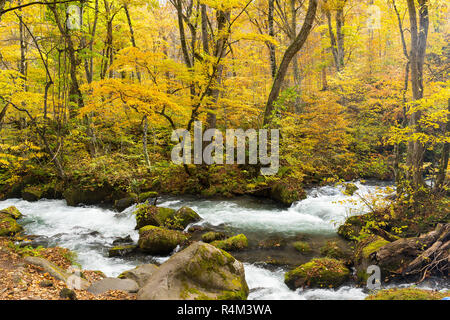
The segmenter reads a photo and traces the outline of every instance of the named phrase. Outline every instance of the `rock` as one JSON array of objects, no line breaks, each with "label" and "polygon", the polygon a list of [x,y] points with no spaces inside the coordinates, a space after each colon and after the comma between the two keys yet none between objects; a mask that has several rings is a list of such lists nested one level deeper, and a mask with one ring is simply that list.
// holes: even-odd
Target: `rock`
[{"label": "rock", "polygon": [[118,290],[130,293],[134,293],[138,291],[139,287],[137,283],[130,279],[122,279],[116,278],[108,277],[93,283],[87,290],[87,291],[96,295],[102,294],[110,290]]},{"label": "rock", "polygon": [[364,225],[366,224],[367,220],[367,216],[365,215],[356,215],[348,218],[346,220],[340,227],[339,225],[338,232],[337,230],[338,235],[347,240],[355,240],[356,237],[358,237],[361,230]]},{"label": "rock", "polygon": [[200,221],[202,219],[201,218],[195,211],[188,207],[183,207],[179,209],[178,209],[175,214],[175,219],[180,226],[181,226],[180,229],[184,230],[189,224]]},{"label": "rock", "polygon": [[179,245],[180,245],[188,239],[188,236],[181,232],[173,230],[170,230],[154,226],[147,226],[139,229],[139,236],[138,247],[143,251],[150,254],[161,255],[165,255],[169,254]]},{"label": "rock", "polygon": [[30,237],[28,234],[26,237],[26,240],[23,240],[18,243],[19,247],[26,247],[28,246],[33,248],[44,247],[48,247],[51,239],[45,236],[35,236],[30,239]]},{"label": "rock", "polygon": [[355,184],[351,183],[346,183],[345,186],[345,188],[343,192],[344,194],[349,196],[353,196],[353,195],[358,189],[358,188]]},{"label": "rock", "polygon": [[285,247],[287,243],[286,240],[280,237],[274,237],[276,236],[263,240],[259,241],[258,246],[260,248],[266,249],[275,248],[281,248]]},{"label": "rock", "polygon": [[60,268],[47,260],[43,258],[39,257],[26,256],[24,259],[27,264],[29,264],[41,267],[44,271],[48,273],[53,277],[58,280],[64,281],[66,284],[71,285],[74,289],[81,290],[86,290],[90,286],[90,282],[74,274],[69,273]]},{"label": "rock", "polygon": [[342,249],[339,246],[336,241],[328,241],[325,245],[320,248],[320,254],[325,257],[337,259],[341,259],[346,257],[346,255]]},{"label": "rock", "polygon": [[294,289],[301,287],[322,288],[336,288],[343,284],[350,277],[350,270],[339,260],[327,258],[319,258],[311,260],[311,261],[300,266],[295,269],[290,271],[285,274],[285,283],[289,288]]},{"label": "rock", "polygon": [[139,193],[138,200],[141,203],[147,201],[153,205],[156,205],[156,201],[158,194],[157,192],[149,191],[147,192]]},{"label": "rock", "polygon": [[22,231],[23,227],[17,223],[15,219],[14,219],[10,217],[1,218],[0,216],[0,236],[12,236]]},{"label": "rock", "polygon": [[157,265],[151,264],[146,264],[138,266],[136,268],[124,272],[119,275],[118,278],[123,279],[129,279],[133,280],[137,283],[140,288],[143,287],[148,280],[158,269]]},{"label": "rock", "polygon": [[43,193],[43,189],[39,186],[28,186],[22,190],[22,198],[27,201],[33,202],[37,201],[42,198]]},{"label": "rock", "polygon": [[138,206],[138,208],[135,212],[137,225],[135,229],[139,229],[145,226],[149,225],[177,230],[184,230],[189,224],[200,220],[201,219],[196,212],[191,209],[186,207],[176,210],[169,208],[158,207],[145,203]]},{"label": "rock", "polygon": [[109,257],[120,257],[133,253],[137,248],[137,246],[135,245],[127,245],[123,246],[117,246],[109,249],[108,254]]},{"label": "rock", "polygon": [[301,253],[305,254],[311,252],[311,249],[308,243],[303,241],[297,241],[292,244],[296,250],[300,252]]},{"label": "rock", "polygon": [[133,197],[127,197],[115,201],[114,206],[115,209],[120,212],[124,211],[126,209],[136,203],[136,199]]},{"label": "rock", "polygon": [[392,289],[387,289],[378,291],[366,297],[365,300],[440,300],[449,294],[448,293],[414,288],[394,288]]},{"label": "rock", "polygon": [[238,299],[243,300],[247,298],[249,291],[245,278],[245,274],[243,264],[224,251],[205,243],[199,242],[195,242],[185,249],[175,254],[167,261],[161,265],[158,269],[150,278],[144,287],[139,290],[137,296],[137,300],[168,300],[219,299],[234,300]]},{"label": "rock", "polygon": [[59,295],[62,299],[77,300],[76,293],[74,291],[67,288],[62,288],[59,294]]},{"label": "rock", "polygon": [[97,187],[93,189],[83,189],[80,187],[72,186],[64,190],[63,195],[66,201],[68,206],[77,206],[78,204],[93,205],[101,203],[113,203],[117,199],[123,198],[124,193],[116,190],[108,184],[104,184],[103,186]]},{"label": "rock", "polygon": [[214,241],[210,244],[220,249],[227,251],[234,251],[241,250],[247,247],[248,247],[248,241],[247,237],[243,234],[240,234],[235,236],[224,240]]},{"label": "rock", "polygon": [[225,234],[221,232],[216,232],[210,231],[212,232],[208,232],[202,235],[202,241],[206,243],[209,243],[218,240],[222,240],[226,238],[227,237],[226,234]]},{"label": "rock", "polygon": [[279,182],[273,185],[270,191],[270,197],[274,200],[286,206],[291,206],[295,202],[306,198],[306,195],[304,191],[294,187],[290,184]]},{"label": "rock", "polygon": [[120,237],[115,240],[114,240],[112,244],[114,245],[129,244],[133,243],[133,240],[130,235],[128,235],[125,237],[120,238]]},{"label": "rock", "polygon": [[53,282],[49,280],[44,280],[40,282],[39,285],[39,286],[44,288],[51,287],[53,286]]},{"label": "rock", "polygon": [[13,218],[13,219],[17,220],[21,218],[22,218],[22,213],[14,206],[10,206],[10,207],[0,210],[0,214],[6,214]]}]

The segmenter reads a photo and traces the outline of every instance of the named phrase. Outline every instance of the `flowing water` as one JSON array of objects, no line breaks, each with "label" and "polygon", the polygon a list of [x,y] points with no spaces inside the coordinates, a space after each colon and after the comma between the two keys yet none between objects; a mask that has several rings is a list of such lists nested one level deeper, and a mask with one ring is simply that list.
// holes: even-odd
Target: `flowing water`
[{"label": "flowing water", "polygon": [[[196,198],[162,198],[157,205],[175,208],[189,206],[199,213],[203,220],[199,224],[218,229],[244,233],[251,239],[259,239],[273,235],[287,237],[303,234],[326,236],[334,236],[338,226],[349,214],[363,213],[366,209],[358,200],[363,197],[382,191],[386,188],[386,184],[362,184],[358,182],[358,193],[351,197],[343,195],[341,187],[322,187],[309,190],[307,199],[295,203],[289,208],[282,208],[271,202],[258,199],[243,197],[230,200],[204,200]],[[130,235],[135,242],[138,238],[133,213],[135,207],[133,206],[120,213],[107,209],[93,206],[83,207],[68,207],[64,200],[41,200],[37,202],[29,202],[19,199],[0,200],[0,208],[14,205],[25,215],[21,221],[27,233],[47,237],[50,246],[58,246],[65,247],[77,253],[77,261],[85,269],[100,270],[109,276],[115,276],[142,263],[163,262],[169,257],[156,257],[141,255],[123,258],[107,258],[107,251],[115,239]],[[252,264],[242,259],[245,265],[246,277],[250,290],[249,299],[363,299],[365,295],[362,289],[351,286],[344,286],[336,290],[324,289],[310,289],[293,291],[287,288],[283,281],[285,270],[281,268],[274,269],[261,264]]]}]

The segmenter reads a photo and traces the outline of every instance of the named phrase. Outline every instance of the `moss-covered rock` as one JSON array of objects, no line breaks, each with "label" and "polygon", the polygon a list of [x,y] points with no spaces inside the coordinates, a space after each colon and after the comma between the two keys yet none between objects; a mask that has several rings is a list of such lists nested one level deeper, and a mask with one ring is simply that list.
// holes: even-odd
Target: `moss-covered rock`
[{"label": "moss-covered rock", "polygon": [[234,236],[224,240],[219,240],[211,242],[211,246],[212,245],[220,249],[227,251],[234,251],[241,250],[248,247],[248,241],[247,237],[243,234],[239,234],[239,235]]},{"label": "moss-covered rock", "polygon": [[343,250],[341,249],[336,241],[328,241],[325,245],[320,248],[320,254],[323,256],[336,259],[342,259],[346,256]]},{"label": "moss-covered rock", "polygon": [[138,199],[138,201],[142,203],[143,202],[147,201],[147,200],[156,198],[158,195],[158,193],[153,191],[147,191],[149,192],[144,192],[139,194]]},{"label": "moss-covered rock", "polygon": [[146,203],[139,205],[135,213],[137,225],[137,230],[145,226],[150,225],[172,229],[177,230],[184,230],[189,224],[201,220],[200,216],[194,211],[188,207],[184,207],[177,210],[150,205]]},{"label": "moss-covered rock", "polygon": [[16,220],[10,217],[6,217],[4,218],[0,218],[0,236],[12,236],[22,231],[23,227],[22,226],[18,224]]},{"label": "moss-covered rock", "polygon": [[170,230],[154,226],[145,226],[139,230],[139,236],[138,247],[143,251],[150,254],[161,255],[165,255],[169,254],[179,245],[188,240],[188,236],[180,231]]},{"label": "moss-covered rock", "polygon": [[317,258],[290,271],[285,274],[285,282],[288,287],[292,289],[300,287],[314,287],[336,288],[343,284],[350,276],[350,270],[339,260],[327,258]]},{"label": "moss-covered rock", "polygon": [[219,232],[210,231],[202,235],[202,241],[208,243],[218,240],[222,240],[226,238],[226,234]]},{"label": "moss-covered rock", "polygon": [[115,200],[123,198],[127,194],[119,190],[115,190],[112,186],[106,183],[103,186],[93,187],[89,189],[86,189],[79,186],[71,186],[65,189],[63,193],[63,196],[69,206],[76,206],[79,204],[94,205],[102,203],[108,203],[113,204]]},{"label": "moss-covered rock", "polygon": [[175,254],[155,271],[144,287],[137,293],[137,299],[142,300],[207,300],[212,299],[243,300],[247,298],[249,291],[245,278],[245,273],[243,265],[228,253],[203,242],[195,242],[187,248]]},{"label": "moss-covered rock", "polygon": [[297,241],[292,243],[293,247],[299,252],[305,254],[310,253],[311,251],[310,245],[306,242],[302,241]]},{"label": "moss-covered rock", "polygon": [[8,215],[14,219],[16,220],[22,218],[22,213],[14,206],[10,206],[10,207],[0,210],[0,213]]},{"label": "moss-covered rock", "polygon": [[354,196],[353,195],[358,189],[358,188],[355,184],[351,183],[347,183],[345,184],[345,188],[343,192],[343,193],[350,196]]},{"label": "moss-covered rock", "polygon": [[449,296],[450,294],[449,292],[446,293],[428,290],[413,288],[395,288],[391,289],[381,290],[375,293],[370,295],[365,298],[367,300],[441,300],[445,297]]},{"label": "moss-covered rock", "polygon": [[127,255],[133,253],[137,248],[137,246],[135,245],[125,245],[123,246],[116,246],[108,250],[108,256],[111,257],[119,257]]},{"label": "moss-covered rock", "polygon": [[22,191],[22,197],[24,200],[32,202],[37,201],[43,197],[43,195],[44,191],[42,186],[37,185],[35,186],[31,186],[25,187]]},{"label": "moss-covered rock", "polygon": [[278,182],[273,185],[270,191],[270,197],[274,200],[286,206],[290,206],[293,202],[301,200],[307,197],[304,191],[297,188],[290,184],[286,183]]},{"label": "moss-covered rock", "polygon": [[126,209],[136,203],[136,198],[129,196],[131,197],[126,197],[115,201],[114,206],[115,209],[120,212],[124,211]]},{"label": "moss-covered rock", "polygon": [[346,220],[340,227],[339,225],[338,232],[337,230],[338,235],[347,240],[355,240],[356,237],[358,237],[362,228],[366,223],[367,219],[366,215],[356,215],[348,218]]}]

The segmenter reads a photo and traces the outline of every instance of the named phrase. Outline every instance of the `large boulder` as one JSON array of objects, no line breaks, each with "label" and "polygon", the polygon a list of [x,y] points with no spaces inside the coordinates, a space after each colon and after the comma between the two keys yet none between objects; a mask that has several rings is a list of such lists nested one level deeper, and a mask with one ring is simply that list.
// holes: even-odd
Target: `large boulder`
[{"label": "large boulder", "polygon": [[[378,236],[373,235],[364,239],[357,243],[354,253],[353,259],[356,272],[357,281],[361,284],[365,284],[369,276],[367,272],[367,268],[371,265],[378,265],[373,259],[372,255],[378,250],[390,242]],[[382,275],[385,275],[386,270],[382,270]]]},{"label": "large boulder", "polygon": [[301,287],[324,288],[334,288],[338,287],[348,280],[350,275],[350,270],[346,267],[344,263],[338,260],[329,258],[317,258],[296,268],[296,269],[290,271],[285,274],[285,283],[289,288],[294,289]]},{"label": "large boulder", "polygon": [[179,231],[166,229],[154,226],[149,225],[144,227],[139,230],[139,234],[138,247],[143,251],[150,254],[161,255],[165,255],[169,254],[179,245],[183,244],[188,239],[187,235]]},{"label": "large boulder", "polygon": [[248,247],[248,241],[247,237],[243,234],[239,234],[239,235],[234,236],[224,240],[218,240],[211,242],[211,246],[212,245],[220,249],[227,251],[236,251],[244,249]]},{"label": "large boulder", "polygon": [[178,210],[176,210],[169,208],[158,207],[153,205],[149,205],[147,202],[143,204],[139,205],[135,213],[137,225],[135,229],[139,229],[145,226],[149,225],[167,228],[177,230],[184,230],[189,224],[201,220],[200,216],[194,211],[190,208],[184,207]]},{"label": "large boulder", "polygon": [[54,264],[43,258],[37,257],[28,256],[24,258],[26,264],[34,265],[39,267],[56,279],[63,281],[74,289],[81,290],[85,290],[91,285],[90,282],[72,273],[69,273]]},{"label": "large boulder", "polygon": [[355,240],[359,235],[362,228],[366,223],[368,219],[367,215],[357,215],[347,218],[346,220],[343,224],[339,226],[338,231],[337,230],[338,235],[347,240]]},{"label": "large boulder", "polygon": [[140,288],[143,287],[153,274],[158,270],[158,266],[157,266],[153,264],[143,264],[145,265],[140,265],[133,269],[126,271],[125,271],[118,276],[118,278],[123,279],[130,279],[134,281],[138,284]]},{"label": "large boulder", "polygon": [[138,291],[137,300],[200,300],[207,299],[244,300],[247,298],[249,291],[245,278],[245,274],[243,264],[224,251],[205,243],[199,242],[195,242],[187,248],[173,255],[170,259],[160,266],[158,270],[153,274],[144,287]]},{"label": "large boulder", "polygon": [[270,191],[270,198],[284,205],[289,207],[295,202],[306,198],[306,195],[304,191],[298,187],[293,185],[294,184],[288,183],[278,182],[273,185]]},{"label": "large boulder", "polygon": [[113,290],[117,290],[126,292],[131,293],[135,293],[139,290],[139,286],[134,280],[128,279],[122,279],[116,278],[108,277],[93,283],[87,290],[87,291],[96,295],[102,294],[108,291]]},{"label": "large boulder", "polygon": [[81,187],[75,186],[71,186],[65,189],[63,193],[63,196],[69,206],[76,206],[80,204],[93,205],[103,203],[114,203],[115,200],[123,198],[127,194],[119,190],[115,190],[111,185],[105,184],[104,185],[89,189],[84,189]]},{"label": "large boulder", "polygon": [[136,203],[136,198],[129,196],[131,197],[126,197],[115,201],[114,206],[115,209],[120,212],[124,211],[126,209]]},{"label": "large boulder", "polygon": [[24,200],[32,202],[37,201],[43,197],[44,190],[43,189],[41,186],[26,186],[22,191],[22,197]]}]

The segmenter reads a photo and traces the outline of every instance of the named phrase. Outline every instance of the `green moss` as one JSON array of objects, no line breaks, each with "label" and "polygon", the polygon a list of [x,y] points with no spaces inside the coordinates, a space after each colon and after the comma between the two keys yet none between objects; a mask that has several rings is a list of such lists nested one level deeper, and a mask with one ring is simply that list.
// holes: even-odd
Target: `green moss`
[{"label": "green moss", "polygon": [[358,237],[360,232],[362,228],[365,224],[367,219],[366,215],[356,215],[348,218],[346,220],[340,227],[339,225],[338,232],[337,230],[338,235],[347,240],[354,240]]},{"label": "green moss", "polygon": [[42,198],[43,196],[44,190],[42,186],[36,185],[38,186],[31,186],[25,187],[22,191],[22,197],[24,200],[31,201],[36,201]]},{"label": "green moss", "polygon": [[140,193],[138,197],[139,202],[143,202],[150,198],[154,198],[158,196],[158,193],[156,192],[150,191],[148,192]]},{"label": "green moss", "polygon": [[297,241],[293,243],[294,248],[301,253],[307,253],[311,252],[311,249],[308,243],[306,242],[301,241]]},{"label": "green moss", "polygon": [[355,184],[351,183],[347,183],[346,185],[345,183],[345,189],[343,193],[350,196],[353,196],[354,192],[357,192],[355,191],[359,189],[358,188]]},{"label": "green moss", "polygon": [[222,240],[214,241],[210,244],[220,249],[227,251],[232,251],[241,250],[247,247],[248,247],[248,241],[247,237],[243,234],[240,234],[235,236],[224,240]]},{"label": "green moss", "polygon": [[381,290],[373,294],[366,297],[366,300],[440,300],[449,295],[449,293],[443,293],[435,291],[419,289],[415,288],[403,288],[401,289],[396,288],[392,289]]},{"label": "green moss", "polygon": [[0,236],[11,236],[16,234],[23,230],[23,227],[16,222],[16,220],[10,217],[9,217],[1,219],[0,222]]},{"label": "green moss", "polygon": [[317,258],[319,259],[314,259],[307,263],[302,265],[295,269],[290,271],[285,274],[285,283],[292,289],[305,286],[312,287],[337,287],[341,285],[349,278],[350,270],[339,260],[327,258]]},{"label": "green moss", "polygon": [[336,241],[328,241],[325,245],[320,248],[320,252],[322,256],[328,257],[330,258],[339,259],[344,258],[345,254],[344,253],[338,245]]},{"label": "green moss", "polygon": [[372,253],[377,251],[379,249],[387,244],[391,243],[385,239],[379,238],[378,239],[366,245],[362,250],[362,257],[366,259],[368,259]]},{"label": "green moss", "polygon": [[154,226],[145,226],[139,230],[139,237],[138,246],[141,250],[151,254],[168,254],[172,252],[177,246],[181,244],[189,238],[181,232],[173,230],[170,230]]},{"label": "green moss", "polygon": [[117,246],[110,249],[109,249],[108,253],[109,257],[112,257],[123,256],[133,252],[138,247],[135,245],[126,245],[124,246]]},{"label": "green moss", "polygon": [[0,213],[2,213],[6,214],[10,216],[16,220],[21,218],[22,217],[22,213],[14,206],[10,206],[10,207],[0,210]]},{"label": "green moss", "polygon": [[202,235],[202,241],[208,243],[218,240],[222,240],[227,237],[226,236],[224,233],[219,232],[215,232],[211,231],[212,232],[208,232]]},{"label": "green moss", "polygon": [[154,206],[146,203],[139,205],[135,213],[137,225],[137,230],[147,225],[151,225],[156,226],[163,227],[176,230],[184,230],[189,224],[201,220],[200,216],[194,211],[187,207],[183,207],[178,210],[173,209]]}]

